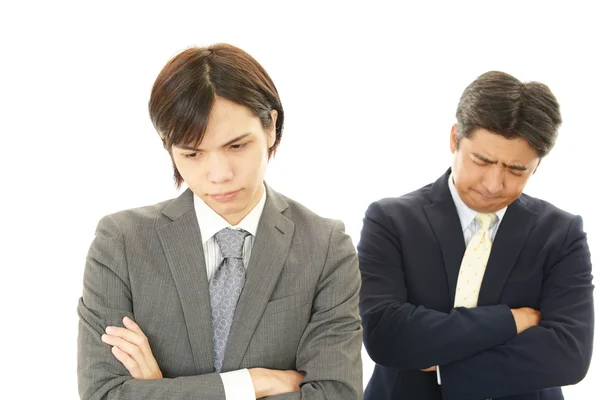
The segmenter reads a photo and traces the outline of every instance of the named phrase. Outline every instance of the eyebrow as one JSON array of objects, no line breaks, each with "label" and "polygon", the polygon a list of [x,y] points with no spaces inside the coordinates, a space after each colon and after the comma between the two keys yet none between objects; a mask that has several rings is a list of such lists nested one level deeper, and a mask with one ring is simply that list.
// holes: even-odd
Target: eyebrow
[{"label": "eyebrow", "polygon": [[[252,134],[252,132],[249,132],[242,134],[231,140],[222,145],[221,147],[226,147],[239,141],[243,139]],[[175,146],[183,150],[197,151],[201,151],[201,149],[192,146],[187,144],[183,144],[181,145]]]},{"label": "eyebrow", "polygon": [[[516,164],[506,165],[508,164],[502,164],[506,167],[513,170],[522,171],[526,171],[529,169],[528,168],[522,165]],[[493,161],[486,157],[480,154],[473,152],[472,155],[484,162],[491,164],[496,164],[497,162],[498,161]]]}]

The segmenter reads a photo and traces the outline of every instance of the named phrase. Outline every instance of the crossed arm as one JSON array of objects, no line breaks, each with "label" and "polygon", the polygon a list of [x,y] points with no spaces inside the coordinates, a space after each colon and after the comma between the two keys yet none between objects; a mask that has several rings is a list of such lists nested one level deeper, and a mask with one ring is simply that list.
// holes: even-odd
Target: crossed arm
[{"label": "crossed arm", "polygon": [[[78,313],[80,318],[78,344],[78,377],[80,396],[85,399],[148,399],[169,398],[226,399],[221,377],[218,373],[171,378],[164,378],[144,332],[133,320],[133,300],[130,286],[124,240],[118,225],[112,217],[105,217],[99,223],[94,241],[89,252],[84,275],[84,290],[78,306]],[[349,237],[343,233],[343,227],[339,225],[332,231],[326,263],[314,295],[312,316],[303,334],[297,354],[297,371],[283,371],[255,368],[249,370],[257,398],[273,396],[278,399],[359,399],[362,395],[361,328],[357,310],[360,279],[356,254]]]},{"label": "crossed arm", "polygon": [[[106,333],[100,337],[103,342],[111,346],[111,352],[115,357],[127,370],[132,378],[144,380],[155,379],[162,379],[163,375],[157,362],[153,355],[148,339],[139,326],[128,317],[124,317],[122,322],[125,327],[110,326],[106,328]],[[288,393],[299,392],[303,374],[293,370],[284,371],[261,368],[250,368],[249,372],[254,388],[254,395],[256,399]]]},{"label": "crossed arm", "polygon": [[361,311],[365,333],[365,345],[372,359],[382,366],[407,370],[436,370],[430,366],[440,365],[442,389],[445,398],[480,398],[505,396],[575,383],[585,376],[591,356],[593,329],[593,307],[590,256],[580,217],[573,218],[561,252],[562,258],[549,269],[545,278],[540,304],[541,320],[536,310],[524,309],[512,310],[505,305],[453,309],[447,313],[408,303],[402,259],[393,228],[384,211],[377,203],[367,210],[359,251],[359,255],[363,282],[361,293]]}]

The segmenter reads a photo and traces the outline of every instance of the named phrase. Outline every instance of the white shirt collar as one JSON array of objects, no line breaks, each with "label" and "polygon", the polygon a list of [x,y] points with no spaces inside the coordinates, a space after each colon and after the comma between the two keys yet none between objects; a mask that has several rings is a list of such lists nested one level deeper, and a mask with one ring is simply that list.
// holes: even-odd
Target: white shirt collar
[{"label": "white shirt collar", "polygon": [[235,229],[242,229],[250,233],[251,235],[256,236],[258,226],[266,201],[266,188],[263,183],[263,193],[261,199],[253,209],[235,226],[230,225],[227,221],[206,204],[201,198],[194,194],[194,206],[200,229],[202,239],[204,244],[218,232],[227,227]]},{"label": "white shirt collar", "polygon": [[[464,231],[468,228],[475,218],[477,212],[468,207],[460,197],[456,188],[454,184],[452,174],[450,174],[448,182],[449,188],[460,219],[461,225]],[[502,219],[506,212],[507,208],[506,206],[500,210],[496,211],[497,220],[492,226],[500,224]]]}]

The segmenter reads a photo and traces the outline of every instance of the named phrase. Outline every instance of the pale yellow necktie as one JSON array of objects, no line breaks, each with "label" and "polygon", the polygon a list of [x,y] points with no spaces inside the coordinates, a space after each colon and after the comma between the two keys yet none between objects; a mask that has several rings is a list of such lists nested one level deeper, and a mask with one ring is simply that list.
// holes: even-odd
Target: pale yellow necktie
[{"label": "pale yellow necktie", "polygon": [[469,243],[464,254],[460,267],[456,290],[454,307],[464,307],[471,308],[477,306],[480,288],[490,253],[492,244],[489,234],[490,227],[496,218],[496,214],[488,214],[478,213],[475,218],[479,225],[479,229],[472,238]]}]

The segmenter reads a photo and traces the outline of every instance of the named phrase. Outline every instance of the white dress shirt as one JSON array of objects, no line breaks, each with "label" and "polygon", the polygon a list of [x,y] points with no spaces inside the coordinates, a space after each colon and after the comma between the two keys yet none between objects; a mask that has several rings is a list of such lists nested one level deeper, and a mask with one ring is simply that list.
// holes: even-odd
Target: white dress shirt
[{"label": "white dress shirt", "polygon": [[[206,267],[207,278],[209,283],[223,258],[219,246],[214,236],[218,232],[225,228],[242,229],[250,233],[245,239],[243,250],[244,267],[247,268],[250,258],[253,243],[266,200],[266,189],[263,185],[263,194],[259,202],[238,225],[232,226],[211,208],[198,196],[194,195],[194,206],[197,217],[203,243],[202,243]],[[253,383],[248,368],[219,374],[223,383],[226,400],[256,400]]]},{"label": "white dress shirt", "polygon": [[[475,218],[478,212],[468,207],[460,197],[454,184],[452,174],[450,174],[448,184],[460,221],[465,241],[466,247],[480,227],[479,224]],[[492,224],[488,232],[489,238],[493,242],[503,217],[506,213],[507,207],[504,208],[495,212],[497,219]],[[437,365],[437,376],[438,384],[441,384],[440,367]]]}]

